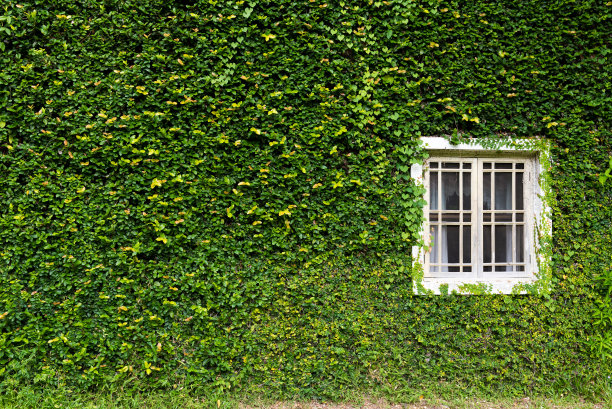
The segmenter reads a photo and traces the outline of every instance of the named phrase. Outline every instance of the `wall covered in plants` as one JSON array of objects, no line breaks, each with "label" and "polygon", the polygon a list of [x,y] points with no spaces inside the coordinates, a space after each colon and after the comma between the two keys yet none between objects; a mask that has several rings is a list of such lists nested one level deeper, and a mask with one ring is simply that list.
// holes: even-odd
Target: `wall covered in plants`
[{"label": "wall covered in plants", "polygon": [[[166,386],[196,382],[226,388],[247,384],[284,393],[327,397],[344,389],[368,386],[408,387],[445,382],[513,393],[560,391],[598,392],[611,368],[612,316],[608,295],[612,285],[612,185],[599,183],[611,155],[610,1],[537,1],[481,2],[433,1],[335,1],[7,0],[0,9],[0,383],[9,389],[32,383],[92,386],[106,384]],[[544,296],[413,296],[410,250],[418,239],[423,189],[410,180],[410,166],[426,157],[418,137],[434,135],[460,140],[470,138],[546,137],[551,143],[553,166],[551,182],[558,199],[553,211],[553,292]]]}]

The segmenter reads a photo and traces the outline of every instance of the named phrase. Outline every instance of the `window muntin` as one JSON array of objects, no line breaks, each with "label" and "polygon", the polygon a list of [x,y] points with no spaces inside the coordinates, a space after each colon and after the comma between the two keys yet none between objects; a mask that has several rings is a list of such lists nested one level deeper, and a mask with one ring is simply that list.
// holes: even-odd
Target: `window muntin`
[{"label": "window muntin", "polygon": [[427,162],[425,176],[427,205],[425,209],[426,221],[426,240],[429,250],[425,255],[425,278],[444,279],[454,282],[485,282],[496,279],[528,278],[533,276],[530,265],[529,234],[532,230],[528,215],[531,210],[530,189],[527,183],[530,179],[534,160],[529,158],[506,159],[500,158],[468,158],[432,157]]}]

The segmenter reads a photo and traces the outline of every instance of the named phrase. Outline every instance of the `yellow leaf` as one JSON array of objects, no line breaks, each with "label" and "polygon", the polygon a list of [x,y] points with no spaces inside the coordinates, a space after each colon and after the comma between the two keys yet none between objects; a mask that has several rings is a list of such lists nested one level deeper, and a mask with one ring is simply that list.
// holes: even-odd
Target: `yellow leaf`
[{"label": "yellow leaf", "polygon": [[240,186],[244,185],[246,186],[250,186],[250,183],[248,182],[239,182],[238,185]]},{"label": "yellow leaf", "polygon": [[255,225],[253,226],[258,225],[263,223],[260,221],[256,221],[251,224],[253,225]]},{"label": "yellow leaf", "polygon": [[275,39],[276,37],[276,35],[270,34],[263,34],[260,36],[264,37],[266,42],[270,40],[271,39]]},{"label": "yellow leaf", "polygon": [[161,236],[157,238],[156,237],[156,241],[161,241],[165,244],[167,243],[167,239],[166,237],[162,235],[163,236]]},{"label": "yellow leaf", "polygon": [[262,134],[261,133],[261,131],[260,130],[253,127],[249,130],[257,134],[258,135]]},{"label": "yellow leaf", "polygon": [[313,189],[315,189],[323,185],[320,183],[315,183],[317,184],[313,185]]},{"label": "yellow leaf", "polygon": [[152,181],[151,186],[151,188],[155,188],[156,186],[160,186],[167,180],[160,180],[156,178]]}]

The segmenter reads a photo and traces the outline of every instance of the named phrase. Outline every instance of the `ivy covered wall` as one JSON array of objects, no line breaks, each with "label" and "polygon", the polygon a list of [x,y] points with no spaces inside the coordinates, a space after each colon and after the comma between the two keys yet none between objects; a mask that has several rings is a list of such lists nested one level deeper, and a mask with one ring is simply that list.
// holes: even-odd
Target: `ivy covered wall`
[{"label": "ivy covered wall", "polygon": [[[607,295],[612,285],[611,186],[597,181],[611,155],[610,1],[532,1],[487,2],[425,1],[223,1],[7,0],[0,11],[0,383],[11,389],[27,383],[93,386],[114,382],[164,386],[195,381],[222,387],[254,385],[283,392],[327,396],[354,387],[431,384],[444,381],[518,393],[556,391],[598,392],[611,368],[606,358],[612,350],[612,314]],[[553,164],[551,181],[558,200],[553,210],[553,291],[547,296],[416,296],[412,294],[411,246],[417,243],[424,190],[410,180],[410,166],[426,157],[418,138],[427,135],[461,139],[478,138],[546,137],[550,142]]]}]

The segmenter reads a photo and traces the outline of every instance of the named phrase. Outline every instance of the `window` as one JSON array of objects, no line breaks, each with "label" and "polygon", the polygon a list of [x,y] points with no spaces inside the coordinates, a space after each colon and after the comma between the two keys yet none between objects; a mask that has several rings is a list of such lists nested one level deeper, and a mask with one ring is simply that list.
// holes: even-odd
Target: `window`
[{"label": "window", "polygon": [[461,290],[467,284],[480,284],[495,292],[509,293],[515,285],[535,282],[538,275],[538,239],[535,233],[540,220],[539,211],[542,207],[538,179],[540,171],[537,151],[516,149],[492,150],[471,146],[464,147],[451,145],[443,138],[423,138],[428,144],[441,149],[429,149],[430,156],[419,169],[426,192],[425,197],[423,236],[424,247],[414,254],[423,268],[422,287],[438,292],[440,285],[448,285],[449,290]]}]

